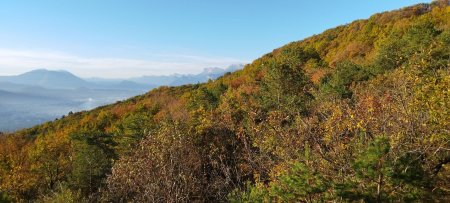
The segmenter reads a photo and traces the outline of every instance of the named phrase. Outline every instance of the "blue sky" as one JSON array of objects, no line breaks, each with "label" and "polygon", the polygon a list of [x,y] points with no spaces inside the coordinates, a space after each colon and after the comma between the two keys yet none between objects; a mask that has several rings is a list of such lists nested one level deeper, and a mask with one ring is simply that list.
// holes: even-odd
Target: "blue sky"
[{"label": "blue sky", "polygon": [[296,41],[336,26],[352,22],[354,20],[370,17],[373,13],[396,9],[406,6],[431,1],[403,0],[272,0],[147,0],[74,0],[70,1],[54,0],[13,0],[0,2],[0,75],[17,74],[37,68],[64,69],[84,77],[123,78],[142,75],[156,75],[176,73],[196,73],[207,67],[223,67],[237,63],[247,63],[276,48],[292,41]]}]

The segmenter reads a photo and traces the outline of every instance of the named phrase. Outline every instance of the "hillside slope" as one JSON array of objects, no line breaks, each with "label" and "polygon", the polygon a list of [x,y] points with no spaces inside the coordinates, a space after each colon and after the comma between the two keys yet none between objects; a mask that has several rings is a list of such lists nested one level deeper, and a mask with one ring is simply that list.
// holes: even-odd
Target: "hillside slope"
[{"label": "hillside slope", "polygon": [[439,1],[431,4],[423,4],[375,15],[366,20],[361,20],[329,30],[301,41],[290,43],[256,60],[243,69],[203,84],[174,87],[162,87],[125,101],[86,112],[75,113],[59,120],[0,137],[0,190],[5,200],[18,201],[36,200],[51,201],[186,202],[266,202],[362,201],[372,202],[393,201],[450,201],[450,8],[447,1]]}]

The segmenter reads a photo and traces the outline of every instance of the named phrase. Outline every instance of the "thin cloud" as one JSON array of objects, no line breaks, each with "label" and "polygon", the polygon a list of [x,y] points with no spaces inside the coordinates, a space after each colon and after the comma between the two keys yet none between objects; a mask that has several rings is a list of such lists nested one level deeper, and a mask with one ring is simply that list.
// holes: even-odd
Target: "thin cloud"
[{"label": "thin cloud", "polygon": [[11,75],[18,74],[38,68],[43,68],[55,70],[66,70],[83,77],[125,78],[146,75],[166,75],[175,73],[179,73],[183,74],[200,72],[204,67],[226,67],[232,64],[243,63],[247,61],[225,57],[212,57],[188,55],[176,54],[158,54],[150,56],[146,59],[116,58],[97,58],[77,56],[62,52],[36,51],[4,49],[0,49],[0,75]]}]

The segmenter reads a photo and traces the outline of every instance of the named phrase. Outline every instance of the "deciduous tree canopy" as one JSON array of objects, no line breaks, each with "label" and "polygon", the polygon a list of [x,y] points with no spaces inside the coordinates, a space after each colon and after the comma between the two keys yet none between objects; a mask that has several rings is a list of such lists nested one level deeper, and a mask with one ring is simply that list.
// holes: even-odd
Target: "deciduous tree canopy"
[{"label": "deciduous tree canopy", "polygon": [[140,96],[85,112],[72,113],[64,118],[11,134],[0,135],[0,201],[24,202],[28,201],[155,202],[281,202],[364,201],[371,202],[450,201],[450,6],[440,1],[374,15],[366,20],[360,20],[281,47],[247,65],[244,69],[203,84],[159,88]]}]

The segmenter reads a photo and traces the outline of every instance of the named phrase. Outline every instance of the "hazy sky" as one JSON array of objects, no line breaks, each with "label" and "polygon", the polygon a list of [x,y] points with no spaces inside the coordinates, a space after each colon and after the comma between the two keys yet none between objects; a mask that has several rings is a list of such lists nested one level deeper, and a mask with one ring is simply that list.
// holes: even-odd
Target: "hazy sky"
[{"label": "hazy sky", "polygon": [[0,75],[9,75],[22,73],[36,68],[63,69],[84,77],[97,77],[120,78],[144,75],[157,75],[175,73],[196,73],[207,67],[225,67],[231,64],[249,62],[274,49],[289,42],[299,40],[333,27],[351,22],[357,19],[366,18],[375,13],[399,8],[423,2],[431,2],[424,0],[276,0],[108,0],[6,0],[0,2]]}]

